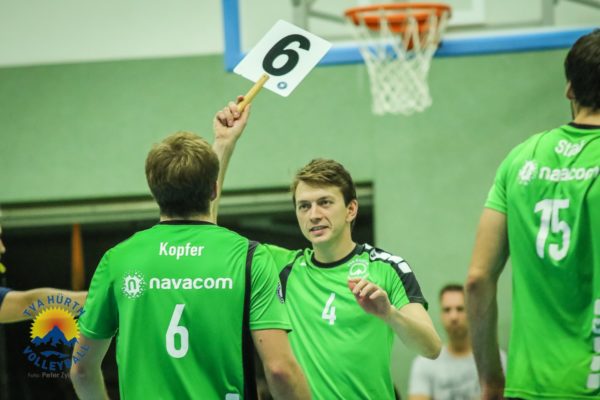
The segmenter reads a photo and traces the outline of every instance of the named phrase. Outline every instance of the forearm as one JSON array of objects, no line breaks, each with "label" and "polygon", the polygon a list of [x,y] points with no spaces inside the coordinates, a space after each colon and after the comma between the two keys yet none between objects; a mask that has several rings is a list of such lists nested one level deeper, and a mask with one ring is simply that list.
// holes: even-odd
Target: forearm
[{"label": "forearm", "polygon": [[441,350],[441,340],[435,329],[429,316],[423,307],[419,304],[411,304],[405,306],[400,310],[392,306],[388,315],[384,320],[393,330],[406,346],[416,351],[422,356],[433,359],[437,358]]},{"label": "forearm", "polygon": [[70,304],[76,301],[80,305],[82,306],[87,296],[87,292],[83,291],[74,291],[66,290],[55,288],[40,288],[36,289],[32,289],[25,292],[28,298],[32,302],[37,302],[38,299],[47,302],[49,297],[53,297],[54,301],[56,301],[58,295],[62,297],[61,302],[65,303],[64,302],[63,298],[71,298]]},{"label": "forearm", "polygon": [[5,323],[16,322],[34,318],[36,314],[37,310],[38,301],[42,301],[45,304],[49,304],[62,305],[71,308],[76,314],[83,306],[87,292],[75,292],[52,288],[39,288],[25,291],[12,291],[8,293],[0,309],[0,322]]},{"label": "forearm", "polygon": [[71,369],[71,378],[75,390],[79,399],[84,400],[89,399],[91,400],[108,399],[108,395],[104,383],[102,372],[100,367],[85,372],[80,370],[75,366]]},{"label": "forearm", "polygon": [[497,332],[498,309],[497,304],[497,283],[495,279],[484,277],[469,275],[466,287],[467,310],[474,355],[480,380],[483,386],[503,388],[504,384],[504,377],[500,357]]},{"label": "forearm", "polygon": [[211,202],[210,211],[211,218],[213,223],[217,222],[218,208],[222,189],[227,169],[236,144],[237,140],[233,140],[217,139],[213,144],[213,148],[219,160],[219,172],[217,180],[217,191],[215,199]]},{"label": "forearm", "polygon": [[270,391],[274,398],[275,399],[292,399],[290,400],[311,399],[310,390],[302,370],[296,362],[292,362],[284,371],[270,371],[265,368],[265,374]]},{"label": "forearm", "polygon": [[497,299],[497,283],[509,255],[506,215],[491,209],[484,209],[478,229],[473,253],[466,284],[466,306],[474,354],[482,389],[482,395],[484,399],[493,399],[502,398],[504,379],[498,346],[497,327],[498,314]]}]

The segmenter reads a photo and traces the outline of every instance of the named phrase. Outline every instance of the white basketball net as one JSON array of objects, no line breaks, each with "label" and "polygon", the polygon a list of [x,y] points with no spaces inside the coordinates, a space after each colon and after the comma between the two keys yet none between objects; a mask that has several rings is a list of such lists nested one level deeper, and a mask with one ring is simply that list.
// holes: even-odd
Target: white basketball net
[{"label": "white basketball net", "polygon": [[[373,113],[377,115],[392,114],[399,114],[410,115],[424,110],[432,104],[427,81],[431,61],[446,27],[448,12],[443,12],[440,18],[436,15],[436,11],[432,9],[428,18],[428,29],[419,34],[419,26],[417,21],[411,14],[411,10],[401,10],[407,17],[405,30],[401,33],[392,32],[385,17],[387,13],[398,13],[398,10],[388,10],[380,9],[374,12],[380,16],[381,25],[379,30],[375,31],[367,28],[363,15],[358,14],[358,25],[352,24],[369,74],[371,87]],[[422,12],[423,8],[414,10]]]}]

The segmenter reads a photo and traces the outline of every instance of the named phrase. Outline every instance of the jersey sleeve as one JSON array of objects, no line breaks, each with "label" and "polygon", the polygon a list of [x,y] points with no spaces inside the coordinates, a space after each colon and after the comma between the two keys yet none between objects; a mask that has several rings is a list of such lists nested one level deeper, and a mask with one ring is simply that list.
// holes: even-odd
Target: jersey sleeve
[{"label": "jersey sleeve", "polygon": [[512,165],[515,158],[526,143],[522,143],[513,149],[503,161],[498,168],[494,182],[488,194],[487,200],[484,205],[486,208],[490,208],[505,214],[507,211],[507,199],[506,195],[509,170]]},{"label": "jersey sleeve", "polygon": [[264,245],[258,245],[253,256],[251,273],[252,279],[252,288],[250,306],[250,330],[269,329],[278,329],[291,330],[291,326],[287,312],[284,303],[277,270],[272,256]]},{"label": "jersey sleeve", "polygon": [[406,261],[402,260],[401,262],[392,264],[394,272],[391,278],[391,286],[390,290],[387,290],[391,304],[398,309],[409,303],[419,303],[423,305],[425,309],[428,309],[428,304],[422,292],[419,284],[413,271]]},{"label": "jersey sleeve", "polygon": [[427,396],[433,399],[433,385],[431,372],[431,368],[428,369],[427,360],[422,357],[417,356],[413,362],[409,380],[409,395],[418,395]]},{"label": "jersey sleeve", "polygon": [[299,250],[290,250],[274,245],[266,244],[262,246],[270,253],[273,258],[278,274],[288,265],[293,262]]},{"label": "jersey sleeve", "polygon": [[118,314],[114,292],[114,282],[111,277],[109,265],[111,252],[109,251],[102,258],[93,276],[84,308],[85,311],[79,319],[79,330],[87,337],[94,339],[108,339],[115,335],[118,327]]},{"label": "jersey sleeve", "polygon": [[11,291],[11,289],[6,287],[0,287],[0,308],[2,304],[6,295]]}]

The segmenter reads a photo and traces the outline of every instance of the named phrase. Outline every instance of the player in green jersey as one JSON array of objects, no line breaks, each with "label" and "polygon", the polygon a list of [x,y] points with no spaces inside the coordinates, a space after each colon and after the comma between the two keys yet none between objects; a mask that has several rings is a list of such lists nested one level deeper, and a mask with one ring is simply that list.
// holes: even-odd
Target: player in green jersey
[{"label": "player in green jersey", "polygon": [[411,268],[403,259],[369,245],[354,243],[351,232],[358,208],[355,186],[350,175],[342,165],[332,160],[317,159],[311,162],[299,171],[292,186],[293,203],[301,232],[312,243],[312,248],[292,251],[273,246],[268,246],[281,272],[280,277],[293,329],[290,339],[294,352],[307,376],[313,397],[319,399],[394,399],[394,391],[390,369],[390,360],[394,333],[407,345],[426,357],[435,358],[440,353],[441,341],[426,310],[427,305]]},{"label": "player in green jersey", "polygon": [[[510,152],[499,168],[481,218],[467,281],[467,302],[474,350],[484,399],[499,399],[503,396],[526,399],[571,399],[600,398],[600,184],[597,179],[600,172],[600,29],[577,40],[564,61],[567,83],[566,95],[571,103],[573,122],[533,136]],[[501,370],[497,339],[497,281],[510,254],[513,268],[513,300],[512,323],[506,381]]]},{"label": "player in green jersey", "polygon": [[[253,367],[253,343],[262,361],[271,392],[279,399],[309,398],[310,394],[306,381],[289,345],[287,333],[290,327],[273,259],[264,247],[215,224],[215,208],[210,205],[220,191],[218,154],[238,138],[249,116],[247,110],[235,121],[216,117],[213,149],[202,139],[190,133],[178,133],[168,137],[150,151],[146,161],[146,176],[152,193],[160,208],[160,223],[149,229],[139,232],[107,252],[102,259],[92,279],[85,313],[79,321],[81,336],[73,354],[72,380],[80,399],[107,398],[100,366],[113,336],[117,334],[117,358],[121,399],[213,399],[228,400],[251,399],[257,396]],[[221,154],[222,168],[226,167],[228,157]]]}]

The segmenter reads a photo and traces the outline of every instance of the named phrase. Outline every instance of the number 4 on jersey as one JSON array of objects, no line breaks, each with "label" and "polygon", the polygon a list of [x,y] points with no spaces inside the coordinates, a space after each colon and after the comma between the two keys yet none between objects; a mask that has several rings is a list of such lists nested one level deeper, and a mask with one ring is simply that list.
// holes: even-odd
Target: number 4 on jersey
[{"label": "number 4 on jersey", "polygon": [[331,293],[331,294],[326,303],[322,313],[322,318],[329,321],[329,324],[332,325],[334,324],[336,319],[335,311],[336,309],[334,305],[333,307],[333,302],[335,298],[335,293]]}]

